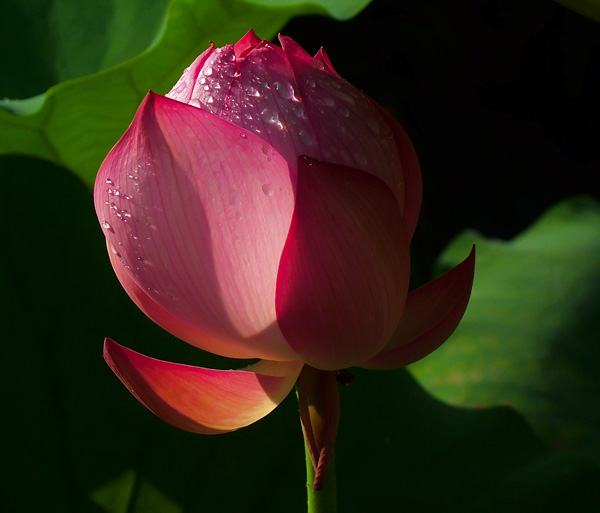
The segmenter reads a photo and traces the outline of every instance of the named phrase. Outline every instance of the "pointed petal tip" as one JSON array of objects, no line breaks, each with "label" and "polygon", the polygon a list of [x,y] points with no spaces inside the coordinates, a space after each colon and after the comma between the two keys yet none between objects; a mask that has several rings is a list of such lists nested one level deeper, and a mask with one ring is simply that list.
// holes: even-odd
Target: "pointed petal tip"
[{"label": "pointed petal tip", "polygon": [[360,367],[376,370],[391,370],[407,366],[425,357],[441,346],[452,334],[459,324],[467,308],[471,293],[474,279],[476,250],[474,244],[469,255],[459,264],[434,280],[409,293],[404,313],[399,325],[389,342],[379,354],[370,360],[360,365]]},{"label": "pointed petal tip", "polygon": [[288,36],[283,35],[279,35],[278,37],[282,48],[287,56],[289,61],[293,68],[295,64],[299,62],[310,63],[312,62],[312,57],[295,40]]},{"label": "pointed petal tip", "polygon": [[234,45],[234,50],[236,59],[243,59],[256,47],[263,41],[258,37],[251,27],[248,32],[236,43]]},{"label": "pointed petal tip", "polygon": [[341,77],[334,68],[324,48],[322,46],[314,57],[313,60],[323,66],[323,70],[328,72],[337,77]]}]

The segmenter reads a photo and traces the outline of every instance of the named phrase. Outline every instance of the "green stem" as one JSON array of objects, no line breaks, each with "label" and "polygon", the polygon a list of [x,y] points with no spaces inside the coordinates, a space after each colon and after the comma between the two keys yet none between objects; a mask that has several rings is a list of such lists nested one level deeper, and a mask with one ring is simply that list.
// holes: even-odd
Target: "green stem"
[{"label": "green stem", "polygon": [[332,456],[329,467],[326,479],[322,490],[317,492],[313,491],[313,485],[315,474],[308,449],[305,443],[305,452],[307,475],[307,495],[308,513],[337,513],[337,507],[336,484],[335,461],[335,455]]}]

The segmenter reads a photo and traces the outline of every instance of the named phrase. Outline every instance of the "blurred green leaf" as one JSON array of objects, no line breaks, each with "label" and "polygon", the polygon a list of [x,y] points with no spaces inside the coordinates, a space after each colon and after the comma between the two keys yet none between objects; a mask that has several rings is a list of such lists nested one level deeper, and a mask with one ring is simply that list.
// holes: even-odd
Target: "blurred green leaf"
[{"label": "blurred green leaf", "polygon": [[4,66],[10,73],[0,74],[0,97],[24,98],[40,94],[57,83],[94,73],[118,64],[147,49],[160,35],[163,28],[168,0],[88,0],[84,2],[77,0],[8,0],[3,3],[3,15],[0,19],[0,38],[3,48],[9,47],[11,51],[4,54]]},{"label": "blurred green leaf", "polygon": [[292,6],[302,3],[306,4],[317,3],[331,16],[339,20],[346,20],[355,16],[365,8],[372,0],[319,0],[315,2],[314,0],[305,0],[303,3],[296,0],[245,0],[246,2],[258,5],[271,6],[275,7]]},{"label": "blurred green leaf", "polygon": [[[149,89],[164,94],[171,88],[187,65],[213,41],[218,45],[234,42],[252,27],[262,38],[269,39],[293,16],[303,14],[330,14],[343,18],[355,13],[369,2],[351,3],[352,8],[339,7],[345,3],[328,0],[308,2],[286,2],[282,5],[264,6],[263,2],[235,0],[171,0],[163,23],[158,15],[164,11],[164,3],[158,2],[151,11],[136,19],[146,2],[132,3],[129,7],[97,0],[94,4],[56,1],[49,4],[29,3],[24,11],[22,25],[39,15],[35,30],[26,30],[33,38],[24,48],[42,48],[26,58],[21,57],[18,69],[30,68],[31,72],[21,73],[20,83],[34,81],[44,83],[73,78],[52,87],[43,95],[24,100],[0,100],[0,154],[20,154],[40,157],[71,169],[89,185],[93,184],[96,172],[105,155],[127,128],[139,103]],[[138,55],[118,64],[114,64],[134,54],[153,41],[150,47]],[[143,31],[145,16],[149,17],[148,32]],[[42,57],[46,51],[51,53],[48,62]],[[138,26],[128,32],[129,24]],[[53,27],[47,36],[45,27]],[[46,37],[54,42],[46,46]],[[45,69],[41,69],[38,59],[44,63]],[[103,69],[91,75],[80,75]],[[112,28],[106,34],[103,27]]]},{"label": "blurred green leaf", "polygon": [[472,406],[504,403],[516,406],[551,445],[590,454],[600,461],[600,303],[600,205],[589,198],[577,197],[557,205],[520,236],[509,242],[487,239],[477,233],[467,232],[458,237],[440,258],[441,267],[447,268],[458,263],[475,243],[477,247],[476,277],[471,300],[463,321],[451,339],[431,356],[410,367],[426,388],[438,397],[453,404]]},{"label": "blurred green leaf", "polygon": [[[148,513],[212,511],[282,512],[299,513],[305,510],[304,452],[297,408],[293,394],[269,416],[249,427],[228,435],[200,436],[182,432],[160,421],[135,400],[102,360],[102,340],[106,336],[153,357],[217,368],[237,367],[238,363],[203,352],[174,339],[146,318],[123,292],[110,267],[103,236],[94,213],[90,191],[73,174],[50,163],[31,158],[0,156],[0,170],[7,193],[0,206],[2,219],[9,220],[3,230],[4,251],[0,255],[1,293],[5,347],[1,377],[5,410],[10,413],[10,422],[5,423],[5,457],[10,466],[3,506],[6,511],[43,511],[47,513]],[[493,512],[536,510],[551,505],[594,505],[593,485],[600,477],[599,469],[580,457],[556,455],[545,447],[517,413],[507,408],[472,410],[449,407],[428,396],[406,372],[374,372],[355,370],[358,378],[348,387],[341,388],[342,416],[337,450],[341,512],[387,511],[430,511]]]},{"label": "blurred green leaf", "polygon": [[580,14],[596,21],[600,21],[600,0],[554,0],[558,3]]}]

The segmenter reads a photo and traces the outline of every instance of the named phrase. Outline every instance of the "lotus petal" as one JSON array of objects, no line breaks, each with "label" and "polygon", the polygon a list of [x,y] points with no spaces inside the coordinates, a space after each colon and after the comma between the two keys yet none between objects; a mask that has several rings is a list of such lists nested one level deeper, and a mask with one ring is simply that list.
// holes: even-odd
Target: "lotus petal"
[{"label": "lotus petal", "polygon": [[299,89],[299,94],[303,101],[307,117],[310,121],[318,151],[302,153],[317,159],[352,167],[370,173],[384,181],[395,195],[402,213],[404,209],[405,190],[401,157],[392,131],[380,109],[369,97],[340,77],[327,64],[324,52],[320,52],[314,60],[291,38],[280,35],[280,40],[286,54]]},{"label": "lotus petal", "polygon": [[110,339],[106,339],[104,347],[104,358],[116,375],[137,399],[161,419],[183,430],[201,434],[217,434],[233,431],[246,426],[266,416],[286,397],[293,387],[303,366],[301,362],[275,362],[261,361],[242,370],[216,370],[173,363],[151,358],[121,346]]},{"label": "lotus petal", "polygon": [[390,341],[382,350],[380,354],[359,366],[365,368],[382,370],[399,368],[411,364],[429,354],[445,342],[457,327],[466,309],[470,296],[474,277],[475,251],[474,247],[469,256],[460,264],[436,279],[409,293],[403,315],[396,331]]},{"label": "lotus petal", "polygon": [[421,207],[422,197],[422,179],[420,167],[417,155],[414,147],[404,128],[384,108],[379,107],[382,114],[386,120],[388,125],[392,130],[398,153],[400,157],[401,172],[403,179],[404,186],[403,217],[406,235],[410,243],[418,222]]},{"label": "lotus petal", "polygon": [[[183,339],[212,353],[238,358],[262,358],[272,360],[294,360],[298,358],[285,341],[276,323],[275,300],[277,270],[294,209],[294,179],[284,159],[259,138],[205,111],[150,93],[143,102],[131,126],[103,163],[95,186],[95,205],[105,236],[131,280],[121,280],[135,285],[125,289],[140,302],[140,289],[189,332],[205,336]],[[169,322],[164,329],[174,329]]]},{"label": "lotus petal", "polygon": [[341,369],[364,361],[379,353],[394,331],[399,321],[406,297],[410,271],[410,259],[407,245],[403,235],[402,219],[393,194],[381,180],[359,170],[306,158],[299,158],[296,206],[287,240],[282,254],[277,281],[276,308],[279,326],[289,344],[306,363],[320,370]]}]

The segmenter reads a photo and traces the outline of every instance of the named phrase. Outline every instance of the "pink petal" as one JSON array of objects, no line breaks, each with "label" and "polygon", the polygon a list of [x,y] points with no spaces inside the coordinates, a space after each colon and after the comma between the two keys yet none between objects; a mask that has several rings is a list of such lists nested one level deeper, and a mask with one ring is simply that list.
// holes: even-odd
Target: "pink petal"
[{"label": "pink petal", "polygon": [[321,47],[318,52],[313,59],[313,63],[316,63],[316,66],[320,69],[326,70],[330,73],[335,76],[340,77],[340,76],[335,70],[323,47]]},{"label": "pink petal", "polygon": [[429,354],[443,344],[457,327],[464,314],[469,300],[473,282],[475,258],[475,248],[463,262],[440,277],[409,293],[403,316],[394,335],[379,355],[360,365],[360,367],[372,369],[395,369],[411,364]]},{"label": "pink petal", "polygon": [[199,79],[199,75],[206,61],[213,52],[215,48],[213,43],[211,41],[209,48],[196,58],[190,66],[185,69],[182,76],[167,95],[170,98],[185,103],[189,103],[192,97],[193,88]]},{"label": "pink petal", "polygon": [[254,49],[257,45],[261,43],[261,39],[254,33],[253,29],[250,29],[234,46],[235,55],[237,60],[245,58],[248,53]]},{"label": "pink petal", "polygon": [[[181,337],[181,332],[193,333],[186,341],[213,353],[238,358],[258,357],[273,360],[298,360],[283,337],[276,322],[275,301],[277,270],[294,209],[294,185],[286,162],[260,139],[204,111],[150,93],[141,105],[131,126],[106,159],[99,172],[94,192],[96,210],[106,237],[130,279],[122,279],[127,291],[140,304],[158,303],[153,318],[162,325],[165,310],[170,316],[163,326]],[[144,292],[151,300],[139,299]],[[180,330],[173,327],[176,323],[184,325]]]},{"label": "pink petal", "polygon": [[237,60],[235,47],[229,45],[215,51],[206,61],[191,95],[190,104],[212,113],[258,135],[280,153],[292,167],[296,167],[297,155],[309,153],[314,145],[314,134],[307,118],[302,100],[298,95],[298,88],[286,57],[282,49],[266,41],[262,41],[248,52],[243,59]]},{"label": "pink petal", "polygon": [[418,222],[420,212],[422,197],[422,180],[420,167],[417,155],[414,147],[404,128],[384,108],[380,107],[380,111],[390,127],[391,127],[400,157],[402,174],[404,185],[404,206],[403,215],[405,230],[410,243]]},{"label": "pink petal", "polygon": [[386,343],[398,324],[407,294],[410,266],[408,247],[403,236],[402,219],[394,197],[386,185],[373,176],[354,169],[301,157],[299,163],[296,206],[288,237],[281,258],[277,282],[276,308],[279,326],[291,347],[311,366],[324,370],[342,369],[366,360],[377,354]]},{"label": "pink petal", "polygon": [[338,388],[335,371],[320,371],[306,365],[301,372],[297,387],[299,408],[304,438],[315,473],[313,488],[315,492],[322,489],[333,453],[339,425],[340,407]]},{"label": "pink petal", "polygon": [[217,434],[237,430],[262,418],[272,411],[288,394],[295,384],[302,367],[302,362],[273,362],[261,361],[242,370],[215,370],[167,362],[151,358],[123,347],[110,339],[105,339],[104,358],[111,369],[136,398],[161,419],[183,430],[203,434]]},{"label": "pink petal", "polygon": [[402,162],[392,131],[380,109],[369,97],[340,77],[328,70],[323,55],[307,59],[305,51],[290,38],[281,35],[280,39],[294,74],[307,115],[315,135],[316,148],[303,153],[309,156],[362,170],[383,180],[393,192],[402,212],[404,208],[405,192],[402,171]]}]

